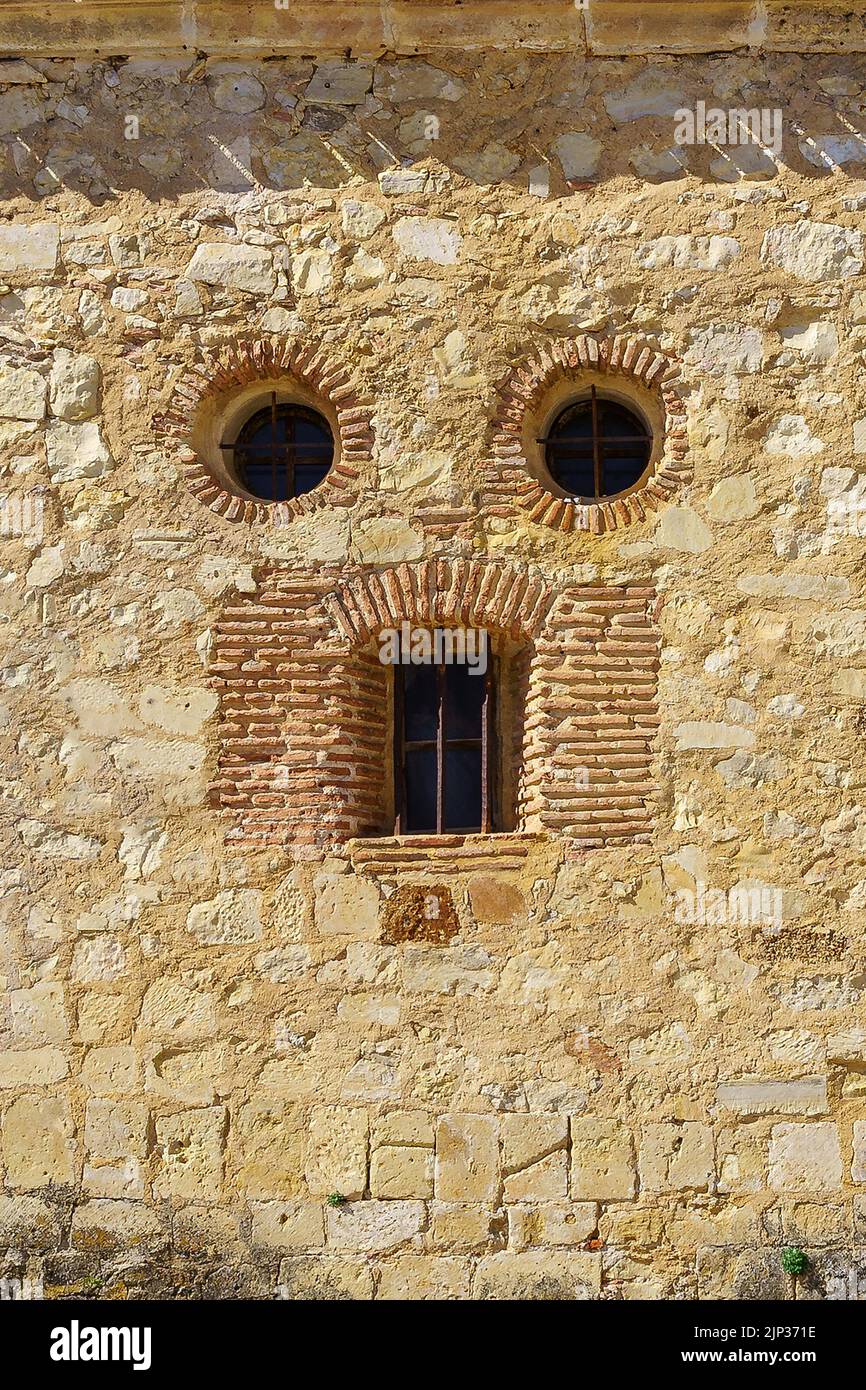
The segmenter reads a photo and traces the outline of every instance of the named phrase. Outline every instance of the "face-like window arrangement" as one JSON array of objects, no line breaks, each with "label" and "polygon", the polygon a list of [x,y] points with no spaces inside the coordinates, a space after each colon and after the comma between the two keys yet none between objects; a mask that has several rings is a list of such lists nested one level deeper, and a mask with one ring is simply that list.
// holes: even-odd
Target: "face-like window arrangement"
[{"label": "face-like window arrangement", "polygon": [[267,502],[279,502],[311,491],[322,482],[333,464],[334,442],[329,424],[320,413],[304,405],[277,402],[276,393],[272,393],[270,405],[255,412],[241,428],[234,443],[221,446],[232,450],[233,468],[238,481],[250,494]]},{"label": "face-like window arrangement", "polygon": [[440,663],[394,668],[394,749],[396,834],[490,832],[495,823],[494,664],[482,674],[465,665]]},{"label": "face-like window arrangement", "polygon": [[653,441],[650,430],[639,415],[618,400],[598,393],[593,384],[589,395],[567,405],[554,419],[545,438],[537,441],[545,446],[545,464],[553,480],[569,495],[584,503],[614,497],[628,491],[641,480],[649,464]]}]

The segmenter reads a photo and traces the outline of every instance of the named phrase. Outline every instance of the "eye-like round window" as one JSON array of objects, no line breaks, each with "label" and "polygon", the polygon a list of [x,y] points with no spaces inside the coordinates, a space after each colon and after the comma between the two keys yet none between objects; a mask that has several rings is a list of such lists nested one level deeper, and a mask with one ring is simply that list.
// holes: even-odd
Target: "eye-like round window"
[{"label": "eye-like round window", "polygon": [[593,385],[589,396],[567,406],[557,415],[544,439],[546,467],[554,481],[571,496],[584,501],[613,497],[629,490],[642,478],[648,466],[652,449],[652,435],[641,417],[617,400],[599,395]]},{"label": "eye-like round window", "polygon": [[310,492],[323,481],[333,463],[334,445],[331,429],[323,416],[309,407],[296,404],[277,403],[276,395],[272,394],[270,406],[256,412],[242,427],[233,446],[233,463],[238,480],[247,491],[264,501],[279,502]]}]

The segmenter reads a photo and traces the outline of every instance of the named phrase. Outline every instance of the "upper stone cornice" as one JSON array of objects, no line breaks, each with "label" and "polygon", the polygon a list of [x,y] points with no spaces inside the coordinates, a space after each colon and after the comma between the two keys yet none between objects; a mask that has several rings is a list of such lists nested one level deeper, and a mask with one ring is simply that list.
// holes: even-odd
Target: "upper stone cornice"
[{"label": "upper stone cornice", "polygon": [[449,49],[476,50],[519,48],[600,55],[728,52],[742,50],[845,53],[866,51],[866,0],[616,0],[413,0],[51,0],[0,0],[0,54],[52,57],[100,55],[125,56],[306,54],[366,57],[388,53],[411,54]]}]

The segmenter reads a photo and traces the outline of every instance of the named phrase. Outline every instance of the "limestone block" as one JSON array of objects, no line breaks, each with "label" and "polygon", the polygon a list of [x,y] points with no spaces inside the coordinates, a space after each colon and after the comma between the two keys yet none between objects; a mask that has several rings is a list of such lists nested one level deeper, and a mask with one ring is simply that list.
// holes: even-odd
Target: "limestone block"
[{"label": "limestone block", "polygon": [[85,1112],[84,1143],[89,1155],[107,1159],[119,1159],[130,1157],[142,1158],[146,1155],[147,1141],[148,1112],[147,1107],[134,1101],[119,1101],[102,1098],[92,1098],[87,1103]]},{"label": "limestone block", "polygon": [[572,1116],[570,1121],[572,1141],[571,1195],[576,1200],[611,1201],[632,1199],[635,1192],[635,1169],[632,1133],[616,1120]]},{"label": "limestone block", "polygon": [[159,1166],[154,1182],[154,1195],[194,1200],[215,1199],[220,1196],[223,1176],[226,1122],[226,1111],[221,1105],[207,1108],[185,1111],[175,1115],[158,1117],[155,1124],[156,1144]]},{"label": "limestone block", "polygon": [[237,1181],[239,1188],[254,1200],[295,1198],[302,1195],[304,1188],[303,1176],[307,1143],[306,1120],[299,1110],[278,1100],[254,1098],[241,1107],[235,1123],[234,1143],[237,1159]]},{"label": "limestone block", "polygon": [[600,141],[585,132],[570,131],[560,135],[553,141],[553,148],[562,168],[566,181],[583,182],[593,179],[597,171],[603,147]]},{"label": "limestone block", "polygon": [[515,1202],[542,1202],[566,1197],[568,1192],[568,1156],[564,1150],[552,1154],[506,1177],[503,1184],[503,1200],[508,1203]]},{"label": "limestone block", "polygon": [[866,1182],[866,1121],[855,1121],[853,1127],[853,1160],[851,1172],[853,1182],[860,1183]]},{"label": "limestone block", "polygon": [[398,1256],[380,1265],[376,1300],[426,1301],[469,1300],[472,1268],[469,1259],[453,1257],[409,1254]]},{"label": "limestone block", "polygon": [[679,1190],[708,1191],[712,1185],[715,1173],[713,1133],[709,1126],[694,1122],[687,1122],[681,1125],[669,1124],[652,1124],[644,1126],[639,1157],[639,1171],[642,1190],[656,1192]]},{"label": "limestone block", "polygon": [[355,239],[365,239],[374,234],[386,219],[386,213],[373,203],[352,199],[345,199],[341,205],[341,216],[343,232],[349,237]]},{"label": "limestone block", "polygon": [[149,1059],[146,1070],[146,1089],[188,1104],[212,1104],[216,1100],[217,1088],[224,1089],[230,1084],[228,1072],[228,1049],[224,1046],[180,1048],[175,1045],[163,1050],[155,1049]]},{"label": "limestone block", "polygon": [[441,1115],[436,1124],[435,1192],[438,1200],[460,1202],[485,1202],[495,1198],[499,1184],[498,1120],[493,1116],[470,1114]]},{"label": "limestone block", "polygon": [[815,1246],[827,1245],[835,1247],[843,1247],[849,1244],[852,1236],[850,1215],[846,1205],[837,1205],[821,1201],[817,1202],[796,1202],[782,1209],[782,1232],[786,1244],[809,1248]]},{"label": "limestone block", "polygon": [[73,1215],[71,1238],[73,1246],[80,1249],[126,1249],[144,1246],[150,1249],[163,1245],[166,1239],[162,1223],[153,1209],[138,1201],[106,1200],[93,1200],[76,1207]]},{"label": "limestone block", "polygon": [[73,979],[81,983],[108,983],[123,975],[127,967],[127,958],[125,950],[119,938],[113,934],[104,933],[96,936],[84,938],[77,941],[73,951],[72,966]]},{"label": "limestone block", "polygon": [[670,236],[666,235],[641,244],[635,249],[634,256],[637,263],[642,269],[672,268],[711,271],[723,269],[737,259],[741,251],[740,243],[734,238],[722,236],[695,237],[688,235]]},{"label": "limestone block", "polygon": [[162,1042],[168,1039],[192,1040],[212,1037],[216,1030],[215,1003],[213,995],[193,988],[176,979],[168,977],[157,981],[146,990],[142,1004],[139,1022],[142,1036]]},{"label": "limestone block", "polygon": [[508,1208],[509,1247],[516,1250],[539,1246],[568,1246],[581,1244],[594,1236],[598,1225],[598,1209],[595,1203],[542,1202],[532,1205],[515,1205]]},{"label": "limestone block", "polygon": [[412,1240],[421,1233],[426,1221],[426,1209],[423,1202],[402,1200],[388,1201],[367,1200],[350,1202],[340,1207],[328,1208],[326,1220],[328,1246],[370,1253],[390,1251]]},{"label": "limestone block", "polygon": [[286,1299],[309,1301],[367,1301],[373,1298],[373,1276],[371,1268],[365,1260],[323,1256],[289,1258],[281,1262],[279,1276],[279,1296]]},{"label": "limestone block", "polygon": [[312,1249],[324,1246],[325,1240],[324,1211],[321,1204],[301,1201],[279,1202],[251,1202],[252,1222],[252,1245],[291,1249]]},{"label": "limestone block", "polygon": [[319,64],[305,90],[305,100],[309,103],[323,106],[336,105],[358,105],[363,103],[372,84],[373,72],[371,65],[355,62],[329,62]]},{"label": "limestone block", "polygon": [[501,1142],[503,1171],[507,1174],[533,1165],[557,1150],[565,1150],[568,1140],[568,1118],[564,1115],[543,1115],[507,1113],[501,1116],[499,1121]]},{"label": "limestone block", "polygon": [[800,221],[772,228],[765,233],[761,248],[761,260],[767,266],[779,268],[796,279],[811,282],[822,282],[850,278],[860,274],[863,266],[863,233],[834,224],[802,219]]},{"label": "limestone block", "polygon": [[309,1149],[305,1174],[310,1193],[326,1195],[336,1192],[351,1200],[362,1196],[367,1186],[368,1120],[366,1109],[326,1106],[314,1109],[309,1128]]},{"label": "limestone block", "polygon": [[749,1115],[776,1113],[814,1115],[827,1113],[828,1108],[826,1076],[809,1076],[791,1080],[778,1080],[755,1078],[719,1083],[716,1095],[717,1103],[726,1109]]},{"label": "limestone block", "polygon": [[28,1247],[38,1250],[54,1250],[61,1243],[63,1212],[54,1205],[34,1196],[18,1194],[0,1196],[0,1247],[24,1249]]},{"label": "limestone block", "polygon": [[460,233],[455,223],[445,219],[409,216],[400,218],[394,226],[393,236],[398,249],[405,258],[426,261],[441,265],[455,265],[459,258],[461,243]]},{"label": "limestone block", "polygon": [[656,542],[660,546],[692,554],[699,554],[709,549],[713,542],[712,533],[693,508],[687,507],[669,507],[663,513],[655,533]]},{"label": "limestone block", "polygon": [[28,226],[17,224],[0,226],[0,274],[29,274],[33,272],[52,272],[56,269],[59,250],[59,226],[53,223],[35,223]]},{"label": "limestone block", "polygon": [[496,974],[492,967],[493,959],[483,947],[478,946],[443,949],[416,945],[406,947],[403,956],[403,988],[408,994],[429,993],[459,996],[491,991],[496,983]]},{"label": "limestone block", "polygon": [[33,1190],[51,1183],[73,1183],[76,1176],[76,1152],[73,1121],[68,1103],[60,1097],[25,1095],[13,1101],[5,1111],[2,1124],[2,1145],[7,1182],[11,1187]]},{"label": "limestone block", "polygon": [[11,366],[6,363],[0,363],[0,418],[32,421],[37,422],[45,418],[46,381],[40,373],[29,368]]},{"label": "limestone block", "polygon": [[65,1004],[65,990],[59,983],[45,982],[34,985],[30,988],[10,991],[9,998],[13,1035],[22,1041],[37,1045],[58,1042],[68,1037],[69,1027]]},{"label": "limestone block", "polygon": [[238,243],[203,243],[197,247],[186,271],[187,278],[214,286],[255,294],[271,295],[276,285],[272,255],[266,248]]},{"label": "limestone block", "polygon": [[203,723],[215,712],[218,697],[211,690],[192,688],[169,688],[158,685],[147,685],[142,692],[138,704],[137,713],[143,723],[152,724],[168,733],[183,735],[193,735],[199,732]]},{"label": "limestone block", "polygon": [[70,423],[64,420],[59,420],[50,424],[46,434],[46,443],[48,466],[52,482],[58,483],[103,477],[114,468],[114,461],[96,423]]},{"label": "limestone block", "polygon": [[769,1186],[777,1190],[795,1192],[808,1191],[835,1190],[842,1184],[843,1166],[838,1131],[834,1122],[790,1123],[773,1126],[769,1154]]},{"label": "limestone block", "polygon": [[484,1300],[535,1301],[590,1300],[601,1291],[601,1256],[597,1253],[544,1250],[500,1253],[483,1257],[478,1263],[473,1286],[473,1298]]},{"label": "limestone block", "polygon": [[426,1111],[392,1111],[372,1119],[372,1147],[384,1145],[433,1147],[434,1143],[433,1121]]},{"label": "limestone block", "polygon": [[81,1080],[92,1092],[103,1095],[122,1094],[136,1089],[140,1084],[140,1070],[137,1053],[131,1046],[93,1046],[87,1051],[81,1066]]},{"label": "limestone block", "polygon": [[192,905],[187,916],[187,928],[202,944],[215,945],[243,945],[260,939],[262,932],[261,910],[263,894],[259,889],[224,889],[212,899]]},{"label": "limestone block", "polygon": [[323,875],[316,878],[315,921],[319,933],[324,936],[338,934],[371,939],[377,934],[380,893],[377,884],[370,879],[352,875]]},{"label": "limestone block", "polygon": [[430,1237],[434,1247],[466,1251],[483,1251],[492,1247],[497,1239],[502,1214],[493,1207],[460,1203],[446,1203],[434,1202],[428,1205],[430,1224]]},{"label": "limestone block", "polygon": [[399,517],[374,517],[357,522],[353,527],[353,548],[358,560],[363,563],[394,563],[405,560],[416,560],[422,557],[424,549],[423,533],[418,527]]},{"label": "limestone block", "polygon": [[79,421],[88,419],[98,413],[100,401],[101,371],[97,360],[86,354],[73,352],[64,348],[55,348],[49,380],[50,405],[53,414],[67,421]]},{"label": "limestone block", "polygon": [[393,1199],[408,1198],[428,1198],[433,1196],[434,1163],[432,1150],[427,1148],[390,1146],[376,1148],[371,1156],[370,1190],[373,1197]]},{"label": "limestone block", "polygon": [[144,1199],[146,1192],[142,1165],[136,1159],[128,1158],[119,1161],[91,1163],[85,1160],[82,1182],[83,1190],[90,1196],[96,1198],[127,1199]]},{"label": "limestone block", "polygon": [[68,1075],[69,1067],[67,1058],[62,1051],[54,1047],[47,1047],[37,1049],[0,1051],[0,1089],[10,1089],[25,1086],[44,1086],[61,1080]]},{"label": "limestone block", "polygon": [[456,102],[466,95],[466,85],[460,78],[427,62],[414,59],[376,65],[373,91],[378,98],[395,104],[431,100]]}]

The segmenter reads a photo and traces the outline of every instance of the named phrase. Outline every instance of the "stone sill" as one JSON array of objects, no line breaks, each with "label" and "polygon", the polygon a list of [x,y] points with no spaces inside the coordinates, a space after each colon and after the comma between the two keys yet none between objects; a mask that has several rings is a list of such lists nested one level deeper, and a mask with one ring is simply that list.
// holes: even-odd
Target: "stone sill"
[{"label": "stone sill", "polygon": [[550,845],[549,835],[533,832],[500,832],[488,834],[430,836],[421,835],[367,837],[351,839],[346,845],[352,865],[357,871],[385,876],[414,873],[456,875],[487,869],[499,872],[524,869],[531,852]]},{"label": "stone sill", "polygon": [[29,0],[0,0],[0,52],[16,56],[150,55],[160,57],[204,54],[249,56],[291,54],[374,57],[387,52],[401,54],[519,48],[538,51],[572,51],[596,55],[731,52],[736,50],[866,52],[866,0],[765,0],[761,7],[747,0],[592,0],[582,9],[572,0],[435,0],[290,0],[288,9],[277,9],[271,0],[85,0],[68,0],[49,6]]}]

